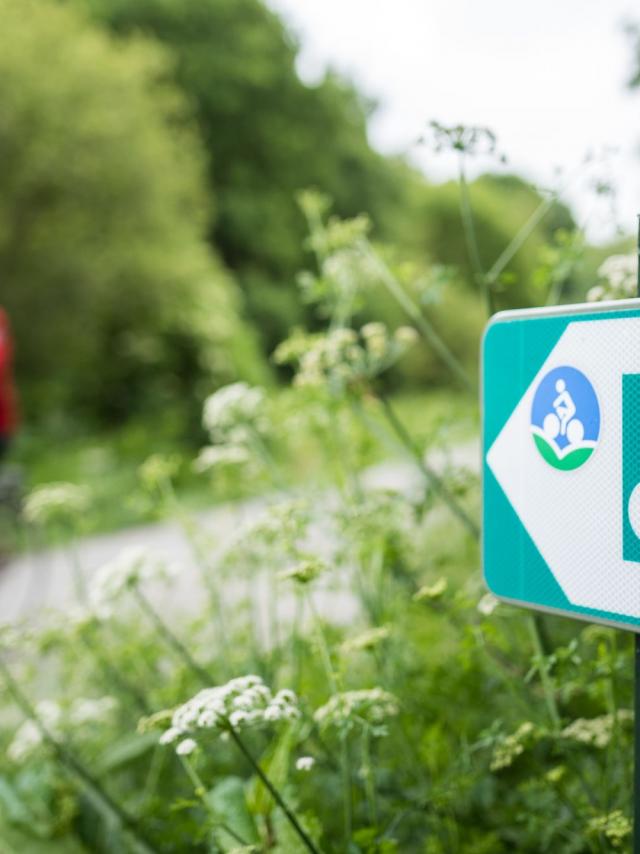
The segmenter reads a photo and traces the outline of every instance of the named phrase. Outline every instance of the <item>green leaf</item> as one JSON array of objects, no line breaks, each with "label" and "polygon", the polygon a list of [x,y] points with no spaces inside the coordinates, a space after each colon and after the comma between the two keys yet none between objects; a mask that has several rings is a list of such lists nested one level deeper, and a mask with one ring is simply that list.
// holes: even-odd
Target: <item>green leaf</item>
[{"label": "green leaf", "polygon": [[238,847],[240,838],[246,844],[259,842],[259,835],[253,817],[248,809],[244,781],[237,777],[226,777],[207,793],[206,799],[213,811],[216,819],[232,830],[236,837],[222,828],[217,828],[215,834],[217,842],[226,852]]}]

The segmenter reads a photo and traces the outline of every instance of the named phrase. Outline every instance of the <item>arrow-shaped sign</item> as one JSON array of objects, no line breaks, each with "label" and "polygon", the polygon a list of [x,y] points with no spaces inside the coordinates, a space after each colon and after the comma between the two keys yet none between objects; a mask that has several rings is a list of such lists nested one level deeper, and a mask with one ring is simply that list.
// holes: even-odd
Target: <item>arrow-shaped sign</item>
[{"label": "arrow-shaped sign", "polygon": [[534,310],[497,314],[486,330],[483,347],[484,507],[484,568],[487,585],[499,597],[534,608],[556,610],[572,616],[640,630],[640,300],[594,305],[572,306],[556,310]]}]

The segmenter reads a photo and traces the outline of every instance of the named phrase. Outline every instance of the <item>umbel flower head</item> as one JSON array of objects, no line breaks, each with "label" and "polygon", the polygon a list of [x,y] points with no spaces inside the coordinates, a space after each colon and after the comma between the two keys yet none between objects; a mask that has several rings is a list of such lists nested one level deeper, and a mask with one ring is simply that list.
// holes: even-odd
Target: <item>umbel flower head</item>
[{"label": "umbel flower head", "polygon": [[[57,739],[61,738],[65,729],[72,728],[86,729],[89,725],[105,722],[117,706],[116,700],[108,695],[97,699],[78,697],[66,709],[54,700],[43,700],[36,705],[35,710],[38,718],[49,735]],[[8,759],[18,763],[23,761],[42,745],[44,739],[40,728],[33,720],[27,720],[17,730],[7,750]]]},{"label": "umbel flower head", "polygon": [[166,581],[175,576],[175,568],[169,565],[145,546],[132,546],[124,549],[115,559],[101,567],[96,573],[90,590],[89,597],[92,608],[97,616],[110,616],[113,603],[127,591],[137,587],[140,583],[159,580]]},{"label": "umbel flower head", "polygon": [[297,363],[298,369],[295,379],[295,385],[306,387],[326,386],[334,392],[342,391],[346,387],[354,388],[377,376],[396,362],[418,338],[416,331],[411,327],[401,327],[391,333],[383,323],[368,323],[358,332],[348,327],[337,328],[325,334],[306,335],[298,331],[276,349],[274,356],[276,363]]},{"label": "umbel flower head", "polygon": [[89,502],[89,493],[86,488],[65,482],[56,482],[37,487],[27,497],[24,502],[23,515],[28,522],[39,524],[48,524],[52,522],[69,521],[87,509]]},{"label": "umbel flower head", "polygon": [[331,697],[328,702],[316,711],[314,717],[321,729],[334,728],[342,732],[348,732],[355,729],[366,730],[372,735],[377,737],[387,735],[386,721],[390,718],[396,716],[399,712],[399,701],[395,696],[379,687],[375,688],[351,691],[336,694]]},{"label": "umbel flower head", "polygon": [[161,744],[177,744],[176,750],[181,753],[192,752],[195,748],[192,743],[211,735],[226,738],[232,729],[237,732],[244,730],[297,719],[300,715],[297,698],[293,690],[283,689],[274,695],[259,676],[251,675],[236,678],[221,686],[204,689],[174,711],[171,718],[170,726],[159,739]]},{"label": "umbel flower head", "polygon": [[245,443],[251,431],[265,432],[268,426],[264,411],[265,397],[262,389],[250,386],[244,382],[238,382],[220,388],[206,399],[203,411],[203,424],[214,442],[233,445]]},{"label": "umbel flower head", "polygon": [[591,288],[587,294],[587,301],[614,300],[636,296],[637,286],[637,258],[633,255],[614,255],[609,257],[603,262],[598,271],[601,283]]},{"label": "umbel flower head", "polygon": [[195,468],[200,471],[204,471],[223,466],[244,465],[257,462],[254,451],[256,440],[268,434],[269,424],[265,409],[265,395],[262,389],[250,386],[244,382],[237,382],[221,388],[207,398],[203,410],[203,424],[213,444],[202,449],[195,463]]}]

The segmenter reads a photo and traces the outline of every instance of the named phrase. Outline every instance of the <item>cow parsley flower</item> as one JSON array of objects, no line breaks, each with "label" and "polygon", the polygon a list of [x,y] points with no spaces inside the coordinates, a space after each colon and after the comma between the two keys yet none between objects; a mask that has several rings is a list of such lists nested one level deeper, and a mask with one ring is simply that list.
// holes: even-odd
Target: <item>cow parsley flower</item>
[{"label": "cow parsley flower", "polygon": [[413,599],[418,602],[427,601],[434,601],[440,599],[446,592],[448,588],[448,581],[445,577],[441,577],[430,585],[424,585],[414,594]]},{"label": "cow parsley flower", "polygon": [[351,691],[336,694],[331,697],[328,702],[317,710],[314,715],[316,721],[323,730],[333,727],[343,732],[348,732],[354,729],[366,730],[374,736],[382,736],[387,734],[386,721],[399,713],[399,701],[395,696],[379,687],[374,688]]},{"label": "cow parsley flower", "polygon": [[239,732],[244,730],[297,719],[300,715],[297,698],[293,691],[284,688],[274,695],[259,676],[250,675],[233,679],[225,685],[204,689],[174,711],[171,717],[170,725],[161,736],[160,743],[166,745],[192,740],[197,744],[199,738],[205,735],[226,736],[232,730]]},{"label": "cow parsley flower", "polygon": [[602,283],[591,288],[587,294],[587,300],[591,302],[596,301],[621,299],[636,296],[637,286],[637,260],[635,255],[614,255],[607,258],[598,269],[598,275],[602,279]]},{"label": "cow parsley flower", "polygon": [[274,356],[277,363],[297,363],[298,370],[295,379],[295,385],[306,387],[319,387],[326,386],[337,393],[347,387],[353,388],[375,377],[395,363],[417,338],[417,333],[409,327],[402,327],[391,334],[383,323],[368,323],[359,332],[347,327],[334,329],[325,334],[306,335],[298,331],[276,349]]},{"label": "cow parsley flower", "polygon": [[258,464],[262,462],[256,454],[256,443],[260,444],[263,437],[268,433],[269,423],[266,413],[264,390],[253,387],[244,382],[238,382],[219,389],[206,399],[203,409],[203,424],[210,436],[212,444],[202,449],[194,465],[196,469],[201,472],[224,466]]},{"label": "cow parsley flower", "polygon": [[89,493],[86,488],[65,482],[58,482],[44,485],[36,488],[25,499],[23,510],[23,515],[28,522],[39,524],[48,524],[52,522],[67,521],[75,517],[86,510],[89,504]]},{"label": "cow parsley flower", "polygon": [[482,596],[477,605],[477,610],[483,617],[489,617],[496,609],[500,603],[498,599],[492,593],[487,593]]},{"label": "cow parsley flower", "polygon": [[342,652],[346,654],[356,651],[370,651],[376,648],[390,637],[391,633],[391,627],[387,625],[368,629],[356,636],[343,642],[341,648]]},{"label": "cow parsley flower", "polygon": [[576,719],[563,729],[561,734],[563,738],[601,749],[607,747],[611,740],[616,721],[622,724],[627,724],[633,720],[633,713],[626,709],[620,709],[615,718],[612,714],[608,714],[589,719],[581,718]]},{"label": "cow parsley flower", "polygon": [[[43,700],[36,704],[35,711],[38,719],[45,731],[54,739],[62,739],[65,729],[82,728],[92,724],[101,724],[107,720],[117,706],[116,700],[108,696],[96,699],[76,698],[67,708],[53,700]],[[26,720],[17,730],[7,750],[7,755],[13,762],[21,763],[43,744],[43,737],[40,726],[33,720]]]},{"label": "cow parsley flower", "polygon": [[604,836],[613,849],[624,849],[627,843],[626,841],[631,835],[633,831],[633,827],[629,819],[620,809],[601,815],[589,819],[586,829],[587,834],[599,837]]},{"label": "cow parsley flower", "polygon": [[197,748],[197,744],[195,740],[191,738],[188,738],[181,741],[176,748],[176,753],[181,756],[186,756],[192,754]]},{"label": "cow parsley flower", "polygon": [[315,758],[310,756],[304,756],[298,758],[295,766],[297,771],[308,772],[312,770],[315,764]]},{"label": "cow parsley flower", "polygon": [[517,757],[521,755],[525,750],[533,744],[539,734],[533,723],[529,721],[524,721],[514,733],[502,737],[495,747],[493,753],[490,765],[491,771],[497,771],[511,766]]},{"label": "cow parsley flower", "polygon": [[96,572],[89,594],[90,603],[96,615],[105,617],[111,614],[112,604],[127,591],[137,587],[140,583],[160,580],[166,581],[175,576],[175,567],[169,565],[145,546],[132,546],[124,549],[115,559],[104,565]]},{"label": "cow parsley flower", "polygon": [[292,566],[278,573],[278,580],[290,580],[302,585],[309,584],[328,569],[325,562],[317,558],[310,557],[299,561]]},{"label": "cow parsley flower", "polygon": [[203,424],[215,443],[234,445],[246,443],[252,432],[265,433],[268,425],[265,413],[265,395],[263,389],[251,387],[246,382],[237,382],[221,388],[207,398],[203,410]]},{"label": "cow parsley flower", "polygon": [[239,445],[219,445],[215,446],[206,446],[200,452],[194,463],[195,470],[199,472],[204,472],[218,467],[239,465],[243,465],[251,461],[251,455],[246,447]]}]

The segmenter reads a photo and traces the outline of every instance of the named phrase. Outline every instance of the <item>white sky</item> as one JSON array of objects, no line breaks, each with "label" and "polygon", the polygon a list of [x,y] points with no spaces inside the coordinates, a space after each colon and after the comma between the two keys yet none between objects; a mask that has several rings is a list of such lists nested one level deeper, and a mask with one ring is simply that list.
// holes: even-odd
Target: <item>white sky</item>
[{"label": "white sky", "polygon": [[[371,142],[384,152],[406,152],[435,181],[454,175],[454,162],[445,155],[435,156],[415,143],[430,118],[446,124],[463,123],[490,126],[498,135],[499,148],[509,156],[509,168],[550,187],[559,168],[570,182],[566,194],[593,240],[613,237],[616,225],[609,204],[597,202],[588,187],[594,176],[612,178],[618,194],[617,217],[626,232],[635,229],[635,214],[640,211],[640,91],[633,95],[624,89],[631,67],[631,50],[622,23],[634,18],[631,0],[338,0],[269,0],[271,7],[280,12],[303,45],[298,69],[305,79],[316,80],[328,65],[347,75],[367,95],[381,101],[371,125]],[[587,168],[582,165],[586,153],[612,149],[604,164]]]}]

